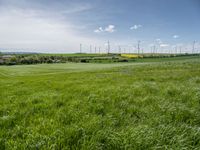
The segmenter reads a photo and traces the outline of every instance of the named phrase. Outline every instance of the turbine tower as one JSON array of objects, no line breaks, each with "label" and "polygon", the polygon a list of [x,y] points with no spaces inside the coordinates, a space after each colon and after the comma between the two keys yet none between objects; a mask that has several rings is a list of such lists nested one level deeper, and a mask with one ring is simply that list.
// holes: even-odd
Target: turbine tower
[{"label": "turbine tower", "polygon": [[140,43],[141,41],[139,39],[138,44],[138,48],[137,46],[138,50],[138,54],[140,54]]},{"label": "turbine tower", "polygon": [[181,55],[182,51],[182,46],[180,46],[179,48],[179,52]]},{"label": "turbine tower", "polygon": [[92,45],[90,45],[90,53],[92,53]]},{"label": "turbine tower", "polygon": [[108,39],[108,55],[110,52],[110,43]]},{"label": "turbine tower", "polygon": [[156,51],[156,45],[154,45],[153,48],[153,52],[155,55]]},{"label": "turbine tower", "polygon": [[82,53],[82,44],[80,44],[80,53]]},{"label": "turbine tower", "polygon": [[120,45],[118,46],[119,54],[121,54],[121,46]]},{"label": "turbine tower", "polygon": [[193,44],[192,53],[195,53],[195,47],[196,41],[193,41]]}]

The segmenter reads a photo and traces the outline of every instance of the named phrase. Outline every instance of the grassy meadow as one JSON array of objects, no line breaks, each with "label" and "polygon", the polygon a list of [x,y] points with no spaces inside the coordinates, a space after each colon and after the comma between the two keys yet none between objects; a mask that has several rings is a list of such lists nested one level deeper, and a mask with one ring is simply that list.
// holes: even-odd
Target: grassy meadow
[{"label": "grassy meadow", "polygon": [[0,149],[26,149],[30,150],[43,149],[41,150],[52,149],[102,150],[133,149],[200,149],[200,57],[184,57],[181,59],[173,58],[163,61],[160,57],[159,61],[148,60],[144,62],[96,64],[98,63],[72,63],[50,64],[25,65],[7,66],[0,66]]}]

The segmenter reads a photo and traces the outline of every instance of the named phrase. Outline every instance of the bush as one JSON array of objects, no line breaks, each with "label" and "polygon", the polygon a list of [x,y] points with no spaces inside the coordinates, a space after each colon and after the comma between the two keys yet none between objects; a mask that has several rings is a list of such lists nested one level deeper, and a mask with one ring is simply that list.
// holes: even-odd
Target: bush
[{"label": "bush", "polygon": [[80,62],[83,63],[89,63],[89,60],[85,59],[81,59]]}]

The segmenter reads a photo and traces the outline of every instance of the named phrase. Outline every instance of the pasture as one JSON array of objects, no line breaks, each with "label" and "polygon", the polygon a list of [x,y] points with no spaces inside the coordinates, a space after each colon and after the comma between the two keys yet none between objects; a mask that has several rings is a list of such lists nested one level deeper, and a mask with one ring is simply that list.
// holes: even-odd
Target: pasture
[{"label": "pasture", "polygon": [[146,59],[145,62],[96,64],[97,63],[73,63],[51,64],[23,65],[9,66],[0,66],[0,149],[85,149],[103,149],[191,149],[200,149],[200,57],[184,57],[180,59],[174,58],[161,58],[155,61]]}]

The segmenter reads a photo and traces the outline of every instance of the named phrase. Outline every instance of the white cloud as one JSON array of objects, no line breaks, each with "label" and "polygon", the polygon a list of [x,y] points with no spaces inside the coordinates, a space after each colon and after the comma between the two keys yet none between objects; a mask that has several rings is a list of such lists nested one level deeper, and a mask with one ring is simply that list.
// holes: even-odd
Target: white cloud
[{"label": "white cloud", "polygon": [[102,32],[98,29],[94,30],[95,33],[99,33]]},{"label": "white cloud", "polygon": [[171,45],[168,44],[163,43],[163,41],[162,40],[158,38],[159,39],[154,40],[159,44],[160,47],[167,47]]},{"label": "white cloud", "polygon": [[20,51],[24,51],[47,52],[76,52],[79,48],[79,43],[82,43],[88,46],[91,42],[100,43],[102,42],[92,37],[87,37],[83,36],[77,31],[76,26],[70,22],[64,22],[56,18],[46,17],[39,17],[42,16],[41,12],[26,10],[16,8],[15,10],[4,11],[0,10],[0,48],[4,49],[8,49]]},{"label": "white cloud", "polygon": [[94,30],[95,33],[99,33],[104,32],[103,28],[101,27],[97,28],[99,29]]},{"label": "white cloud", "polygon": [[131,27],[130,26],[130,30],[136,30],[142,27],[142,25],[135,25]]},{"label": "white cloud", "polygon": [[160,47],[167,47],[171,45],[168,44],[160,44]]},{"label": "white cloud", "polygon": [[173,38],[176,39],[180,37],[179,35],[174,35]]},{"label": "white cloud", "polygon": [[69,8],[66,10],[61,11],[61,13],[65,14],[80,13],[84,11],[86,11],[92,9],[92,6],[89,4],[85,4],[83,5],[79,5],[71,6],[71,8]]},{"label": "white cloud", "polygon": [[115,26],[113,25],[108,25],[105,29],[105,31],[111,33],[115,31]]},{"label": "white cloud", "polygon": [[158,38],[159,39],[154,40],[158,43],[161,44],[162,42],[162,40]]},{"label": "white cloud", "polygon": [[108,25],[107,28],[106,26],[104,30],[102,27],[98,27],[100,28],[94,30],[95,33],[100,33],[104,32],[113,33],[115,30],[115,26],[113,25]]}]

